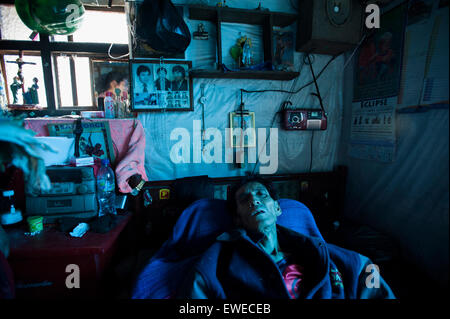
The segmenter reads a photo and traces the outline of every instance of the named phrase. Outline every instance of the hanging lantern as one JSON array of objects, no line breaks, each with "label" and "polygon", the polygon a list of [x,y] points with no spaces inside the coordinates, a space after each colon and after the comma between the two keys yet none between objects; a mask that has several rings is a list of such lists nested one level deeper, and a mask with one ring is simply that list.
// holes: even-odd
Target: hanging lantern
[{"label": "hanging lantern", "polygon": [[80,26],[84,16],[85,10],[83,4],[78,0],[15,0],[15,4],[16,10],[20,18],[28,28],[34,31],[50,35],[68,35],[74,33]]}]

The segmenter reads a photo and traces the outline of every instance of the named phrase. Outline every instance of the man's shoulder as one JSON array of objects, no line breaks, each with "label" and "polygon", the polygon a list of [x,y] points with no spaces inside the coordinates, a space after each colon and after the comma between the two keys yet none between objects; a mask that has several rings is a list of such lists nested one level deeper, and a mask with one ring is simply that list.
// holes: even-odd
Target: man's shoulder
[{"label": "man's shoulder", "polygon": [[334,244],[328,243],[320,237],[312,236],[307,235],[296,232],[288,228],[278,225],[277,224],[277,229],[280,234],[282,234],[285,240],[296,240],[297,243],[308,242],[316,247],[325,246],[332,261],[339,264],[348,266],[353,267],[359,268],[361,264],[368,258],[354,251],[343,248]]}]

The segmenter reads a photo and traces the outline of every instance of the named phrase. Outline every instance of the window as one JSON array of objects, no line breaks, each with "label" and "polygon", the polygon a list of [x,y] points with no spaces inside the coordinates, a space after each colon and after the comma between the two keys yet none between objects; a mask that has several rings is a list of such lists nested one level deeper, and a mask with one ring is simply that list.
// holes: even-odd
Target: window
[{"label": "window", "polygon": [[57,76],[55,76],[55,85],[59,94],[57,94],[59,108],[77,106],[93,106],[91,74],[90,69],[90,59],[87,57],[79,57],[75,55],[71,55],[61,54],[63,55],[55,56],[54,61],[56,60],[56,64]]},{"label": "window", "polygon": [[9,105],[23,105],[27,97],[22,95],[22,88],[16,91],[16,101],[14,101],[13,83],[18,70],[18,64],[14,62],[21,56],[24,62],[32,62],[22,66],[24,81],[24,90],[25,94],[33,84],[33,79],[37,78],[39,106],[43,108],[42,114],[67,114],[73,111],[97,109],[93,91],[92,59],[114,60],[112,57],[123,56],[128,53],[128,30],[125,12],[122,7],[114,7],[110,9],[105,7],[85,7],[86,11],[82,25],[75,33],[69,36],[48,36],[40,34],[33,42],[29,37],[32,32],[22,22],[16,12],[14,5],[0,4],[0,58],[2,73],[4,77],[6,98]]},{"label": "window", "polygon": [[[0,31],[1,39],[6,40],[24,40],[31,41],[30,37],[31,31],[21,20],[18,15],[14,6],[10,5],[0,5]],[[36,39],[39,40],[39,37]]]},{"label": "window", "polygon": [[[128,44],[128,31],[125,13],[116,12],[98,11],[86,11],[81,27],[73,34],[73,42],[107,43],[124,44]],[[53,36],[54,41],[68,41],[68,36]]]}]

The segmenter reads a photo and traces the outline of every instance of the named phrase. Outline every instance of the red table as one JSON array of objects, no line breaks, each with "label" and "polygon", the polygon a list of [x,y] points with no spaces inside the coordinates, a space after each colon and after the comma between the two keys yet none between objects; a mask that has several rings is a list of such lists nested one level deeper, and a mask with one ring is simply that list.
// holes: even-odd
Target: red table
[{"label": "red table", "polygon": [[[94,298],[101,295],[101,281],[105,271],[116,249],[118,239],[120,234],[128,223],[131,217],[131,213],[116,216],[118,220],[117,226],[107,233],[96,233],[89,231],[80,238],[71,237],[68,233],[64,233],[53,228],[45,227],[43,232],[34,236],[25,235],[24,229],[12,229],[6,230],[10,240],[10,255],[8,259],[14,274],[17,298],[63,298],[67,297],[86,298]],[[67,277],[74,274],[73,270],[66,272],[67,265],[78,265],[80,288],[67,288],[66,283]]]}]

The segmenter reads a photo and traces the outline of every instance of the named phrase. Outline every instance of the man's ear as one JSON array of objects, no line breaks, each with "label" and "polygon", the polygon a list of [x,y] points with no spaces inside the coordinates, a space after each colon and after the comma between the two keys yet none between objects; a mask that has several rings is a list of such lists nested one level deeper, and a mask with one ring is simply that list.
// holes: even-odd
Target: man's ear
[{"label": "man's ear", "polygon": [[276,216],[280,216],[282,213],[282,211],[278,201],[277,200],[273,201],[275,202],[275,206]]}]

